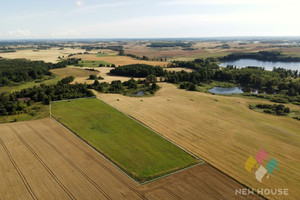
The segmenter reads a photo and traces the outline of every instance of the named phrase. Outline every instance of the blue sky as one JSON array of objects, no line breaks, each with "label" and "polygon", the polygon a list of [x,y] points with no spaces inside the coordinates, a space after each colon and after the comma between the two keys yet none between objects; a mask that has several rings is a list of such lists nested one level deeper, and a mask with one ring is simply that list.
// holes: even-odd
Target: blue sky
[{"label": "blue sky", "polygon": [[12,0],[8,1],[1,1],[0,5],[0,39],[59,38],[153,38],[180,37],[204,37],[227,36],[300,36],[300,27],[298,21],[300,18],[300,1],[296,0],[182,0],[75,0],[54,0],[50,1],[34,0]]}]

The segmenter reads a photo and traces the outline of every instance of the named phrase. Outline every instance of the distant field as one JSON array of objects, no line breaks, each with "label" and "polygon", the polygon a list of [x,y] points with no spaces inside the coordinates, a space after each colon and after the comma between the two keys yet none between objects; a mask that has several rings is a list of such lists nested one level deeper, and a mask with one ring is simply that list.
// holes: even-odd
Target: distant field
[{"label": "distant field", "polygon": [[129,174],[142,182],[159,176],[194,164],[198,162],[195,158],[168,141],[121,113],[96,98],[90,99],[83,99],[71,101],[52,102],[52,112],[53,116],[97,149],[122,168]]},{"label": "distant field", "polygon": [[83,60],[85,61],[79,61],[79,64],[82,65],[84,66],[82,67],[88,67],[90,68],[99,67],[100,64],[106,65],[110,65],[113,63],[110,63],[102,61],[89,61]]},{"label": "distant field", "polygon": [[217,42],[197,42],[192,45],[193,50],[184,50],[180,47],[171,47],[155,48],[147,47],[146,48],[147,44],[140,44],[130,43],[125,46],[125,53],[128,53],[140,56],[159,57],[168,58],[168,60],[176,60],[189,61],[198,58],[215,57],[224,56],[234,52],[253,52],[265,50],[277,50],[280,48],[274,47],[268,47],[272,44],[264,43],[256,43],[258,44],[251,43],[240,45],[236,42],[226,42],[230,47],[229,49],[220,47],[225,43]]},{"label": "distant field", "polygon": [[115,64],[116,66],[121,65],[138,64],[136,63],[145,64],[154,65],[154,66],[158,65],[164,67],[166,67],[168,63],[166,62],[152,61],[138,60],[130,57],[124,56],[110,56],[104,57],[106,56],[101,57],[91,54],[85,54],[81,55],[76,55],[72,57],[78,58],[82,58],[83,61],[103,61],[103,62]]},{"label": "distant field", "polygon": [[[125,113],[139,120],[166,137],[204,159],[225,173],[233,177],[242,183],[253,188],[288,188],[289,192],[289,196],[283,199],[297,199],[300,195],[300,167],[300,121],[287,117],[280,117],[257,112],[249,109],[249,103],[272,103],[265,100],[254,99],[239,97],[232,97],[193,92],[177,89],[175,85],[163,83],[158,85],[162,87],[152,98],[132,98],[116,94],[97,94],[101,99]],[[268,179],[264,177],[261,184],[255,178],[254,169],[251,174],[244,169],[245,163],[250,156],[255,157],[258,152],[263,147],[269,154],[269,159],[272,157],[279,162],[280,172],[277,171]],[[287,106],[294,110],[300,110],[299,106],[288,104]],[[278,199],[273,197],[266,196],[271,199]]]},{"label": "distant field", "polygon": [[50,70],[53,73],[62,78],[69,76],[79,77],[83,77],[88,78],[90,74],[91,75],[96,75],[100,72],[95,71],[91,71],[79,68],[73,67],[68,67],[66,68],[62,68]]},{"label": "distant field", "polygon": [[9,53],[0,53],[0,57],[12,59],[15,58],[23,58],[31,60],[42,60],[46,62],[49,62],[56,63],[59,61],[58,57],[63,57],[63,55],[66,59],[69,54],[78,53],[82,53],[86,51],[82,49],[78,49],[66,48],[63,50],[59,50],[59,48],[50,48],[52,49],[45,50],[33,51],[32,49],[24,50],[19,50],[15,52]]},{"label": "distant field", "polygon": [[186,68],[165,68],[165,70],[170,71],[183,71],[181,70],[188,72],[193,72],[194,70]]}]

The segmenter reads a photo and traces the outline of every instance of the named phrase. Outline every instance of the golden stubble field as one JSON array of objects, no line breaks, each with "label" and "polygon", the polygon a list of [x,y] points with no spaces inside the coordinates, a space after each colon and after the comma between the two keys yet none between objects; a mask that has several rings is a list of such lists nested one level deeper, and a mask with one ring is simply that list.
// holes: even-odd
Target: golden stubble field
[{"label": "golden stubble field", "polygon": [[31,60],[44,60],[42,61],[56,63],[59,61],[58,58],[59,56],[62,57],[64,56],[66,59],[69,54],[80,53],[84,53],[85,51],[84,49],[74,48],[76,49],[68,48],[64,48],[63,50],[59,50],[59,48],[50,48],[52,49],[45,50],[33,51],[32,49],[24,50],[19,50],[15,52],[7,53],[0,53],[0,57],[11,59],[19,58],[23,58]]},{"label": "golden stubble field", "polygon": [[213,199],[260,199],[256,196],[245,196],[235,195],[235,189],[244,188],[233,180],[207,164],[203,164],[177,173],[147,184],[140,186],[99,154],[88,146],[82,141],[51,118],[46,118],[41,120],[4,124],[0,124],[0,194],[1,200],[12,199],[127,199],[131,200],[136,199]]},{"label": "golden stubble field", "polygon": [[[116,94],[98,94],[98,96],[106,102],[142,122],[169,139],[197,155],[222,171],[254,189],[265,188],[288,188],[289,192],[289,197],[284,196],[283,199],[297,199],[300,194],[299,187],[300,189],[300,122],[291,118],[274,116],[253,111],[248,108],[249,103],[254,102],[262,102],[262,100],[258,100],[235,97],[230,97],[220,96],[196,92],[190,92],[177,89],[173,84],[161,83],[162,88],[156,93],[154,97],[142,98],[132,98]],[[250,156],[255,157],[261,148],[265,149],[269,154],[269,159],[272,157],[279,162],[280,171],[274,170],[274,174],[269,176],[269,179],[265,176],[260,184],[255,178],[255,169],[250,173],[245,170],[245,163]],[[300,110],[299,106],[289,105],[292,110]],[[268,196],[268,198],[275,199],[281,199],[277,197]],[[262,164],[266,167],[266,161]]]}]

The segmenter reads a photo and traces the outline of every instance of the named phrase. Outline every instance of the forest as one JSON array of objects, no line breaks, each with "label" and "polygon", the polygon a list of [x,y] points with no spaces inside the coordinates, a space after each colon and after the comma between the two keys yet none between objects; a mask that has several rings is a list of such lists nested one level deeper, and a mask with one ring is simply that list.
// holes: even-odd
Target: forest
[{"label": "forest", "polygon": [[281,68],[275,68],[271,71],[268,71],[260,67],[248,67],[240,69],[232,66],[228,66],[220,69],[216,64],[210,62],[210,60],[196,59],[198,60],[186,62],[184,61],[179,61],[172,64],[174,66],[193,69],[196,71],[190,72],[183,71],[177,72],[169,72],[165,71],[165,80],[171,83],[180,84],[180,88],[185,89],[193,90],[196,88],[191,84],[198,85],[204,82],[208,83],[214,81],[227,82],[246,87],[265,91],[269,94],[273,94],[271,96],[259,94],[250,94],[253,96],[257,96],[263,98],[270,98],[272,101],[284,103],[289,101],[300,105],[300,87],[299,72],[296,70],[288,70]]},{"label": "forest", "polygon": [[134,64],[130,65],[126,65],[117,67],[116,68],[111,70],[110,73],[116,75],[134,77],[145,77],[149,75],[162,76],[163,76],[165,72],[164,72],[163,68],[158,66],[154,66],[143,64]]},{"label": "forest", "polygon": [[40,79],[44,78],[45,75],[50,76],[53,74],[48,70],[58,68],[63,68],[67,66],[67,65],[78,64],[78,60],[74,59],[72,59],[64,60],[56,64],[48,63],[43,62],[45,61],[31,61],[24,59],[0,59],[0,87],[2,86],[13,85],[25,82],[34,81],[32,80]]},{"label": "forest", "polygon": [[135,96],[137,92],[142,91],[147,95],[147,93],[152,94],[154,94],[159,88],[159,87],[156,83],[156,79],[155,75],[154,77],[150,75],[144,80],[139,80],[137,81],[132,78],[129,80],[122,83],[120,80],[112,81],[111,84],[110,84],[106,82],[99,83],[99,81],[95,80],[93,84],[88,85],[89,90],[90,89],[94,89],[99,92],[106,93],[117,93],[125,95]]},{"label": "forest", "polygon": [[264,61],[283,62],[300,62],[300,58],[298,57],[293,57],[285,55],[277,51],[258,51],[260,52],[241,53],[233,53],[226,56],[222,57],[219,58],[220,61],[230,61],[242,59],[255,59],[260,61]]},{"label": "forest", "polygon": [[60,81],[55,85],[48,85],[42,84],[39,86],[35,86],[31,88],[24,89],[20,91],[7,94],[0,94],[0,115],[10,115],[22,113],[27,112],[27,108],[33,103],[37,102],[41,102],[45,104],[49,104],[51,100],[52,101],[59,100],[94,96],[93,92],[89,91],[86,84],[67,84],[75,78],[73,77],[66,77]]}]

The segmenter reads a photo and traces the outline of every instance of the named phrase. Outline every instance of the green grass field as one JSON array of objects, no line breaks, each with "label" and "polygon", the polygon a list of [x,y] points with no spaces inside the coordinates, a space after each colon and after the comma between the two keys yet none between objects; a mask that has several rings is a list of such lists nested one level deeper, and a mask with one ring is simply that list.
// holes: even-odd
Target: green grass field
[{"label": "green grass field", "polygon": [[44,105],[41,103],[34,103],[33,105],[29,106],[28,111],[27,113],[23,113],[15,115],[1,116],[0,117],[0,123],[4,123],[17,122],[24,121],[35,120],[44,118],[49,117],[49,107],[48,105]]},{"label": "green grass field", "polygon": [[121,168],[128,174],[140,182],[144,182],[176,170],[199,163],[199,161],[181,149],[145,127],[96,98],[83,99],[68,101],[52,102],[52,115],[83,139],[93,146]]},{"label": "green grass field", "polygon": [[6,86],[0,87],[0,93],[1,93],[8,92],[6,93],[12,92],[19,91],[26,88],[30,88],[34,86],[39,86],[41,84],[47,84],[45,85],[55,84],[62,79],[58,76],[54,76],[56,77],[54,78],[43,80],[39,82],[34,81],[28,82],[14,86]]},{"label": "green grass field", "polygon": [[112,65],[112,63],[110,63],[103,61],[79,61],[79,65],[82,65],[84,67],[88,67],[92,68],[95,67],[99,67],[100,64],[107,65]]}]

